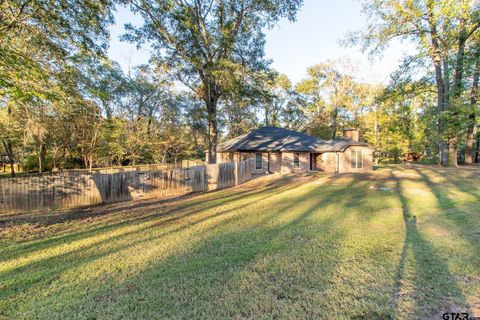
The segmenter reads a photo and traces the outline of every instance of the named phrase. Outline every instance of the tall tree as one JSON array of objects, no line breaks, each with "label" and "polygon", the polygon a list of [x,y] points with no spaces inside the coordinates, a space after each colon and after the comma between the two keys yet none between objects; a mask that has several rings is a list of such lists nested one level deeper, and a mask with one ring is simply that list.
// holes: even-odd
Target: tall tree
[{"label": "tall tree", "polygon": [[[108,26],[113,20],[113,1],[107,0],[94,1],[86,0],[78,0],[14,1],[6,0],[0,2],[0,73],[0,95],[5,98],[0,101],[0,108],[6,108],[9,121],[21,120],[27,125],[22,127],[27,135],[37,143],[39,168],[41,170],[46,151],[45,139],[47,134],[45,125],[53,106],[60,101],[65,102],[70,90],[67,85],[61,83],[62,78],[71,76],[72,70],[75,66],[72,62],[72,57],[78,54],[95,56],[104,54],[108,43]],[[4,145],[12,162],[15,157],[12,153],[19,141],[0,133]]]},{"label": "tall tree", "polygon": [[107,27],[113,22],[113,1],[109,0],[92,1],[88,0],[75,0],[17,1],[5,0],[0,2],[0,51],[2,58],[0,62],[0,89],[5,94],[13,94],[19,91],[34,93],[39,91],[42,84],[48,83],[48,77],[41,78],[41,71],[55,65],[57,70],[75,54],[104,54],[107,48],[109,35]]},{"label": "tall tree", "polygon": [[254,104],[256,105],[259,112],[263,113],[263,124],[266,126],[281,126],[281,117],[292,95],[293,89],[292,84],[286,75],[281,74],[274,70],[268,70],[263,72],[259,72],[254,75],[252,87]]},{"label": "tall tree", "polygon": [[102,112],[107,119],[111,119],[116,114],[118,114],[122,99],[125,98],[125,94],[128,90],[128,80],[125,76],[118,63],[105,58],[87,57],[77,56],[74,60],[79,66],[82,72],[82,77],[83,86],[82,90],[87,98],[93,101],[102,108]]},{"label": "tall tree", "polygon": [[475,51],[473,58],[473,65],[471,86],[470,93],[470,108],[467,123],[467,128],[465,146],[465,164],[471,164],[477,159],[474,159],[474,134],[476,125],[478,109],[478,90],[480,71],[480,42]]},{"label": "tall tree", "polygon": [[448,0],[423,0],[419,1],[401,0],[376,0],[364,2],[364,10],[368,15],[370,19],[368,26],[364,31],[355,33],[349,37],[355,43],[361,41],[365,50],[371,48],[373,53],[380,51],[394,39],[410,40],[417,45],[418,51],[415,58],[429,60],[433,72],[437,90],[438,128],[440,139],[440,163],[445,166],[457,164],[457,145],[458,124],[462,122],[462,115],[456,103],[463,91],[465,50],[471,40],[478,36],[478,30],[480,26],[478,6],[469,0],[460,0],[455,2]]},{"label": "tall tree", "polygon": [[22,138],[22,131],[20,127],[20,123],[15,119],[12,118],[12,106],[7,103],[6,108],[0,108],[0,139],[7,155],[10,168],[11,176],[14,177],[15,175],[15,170],[14,166],[15,162],[15,152],[14,148]]},{"label": "tall tree", "polygon": [[315,131],[314,133],[324,138],[331,139],[336,139],[339,128],[348,124],[352,125],[356,125],[357,115],[368,94],[367,91],[368,86],[356,82],[353,78],[353,66],[349,61],[333,60],[329,60],[308,68],[307,71],[308,77],[297,84],[296,90],[303,95],[309,103],[309,112],[311,120],[311,130]]},{"label": "tall tree", "polygon": [[283,17],[293,20],[303,0],[246,0],[242,1],[230,0],[184,0],[180,1],[162,0],[124,0],[123,2],[131,7],[133,11],[141,14],[144,19],[144,25],[138,28],[128,25],[126,39],[139,43],[150,42],[155,52],[155,59],[158,63],[167,65],[175,74],[178,80],[195,92],[198,97],[204,101],[207,111],[209,131],[208,151],[210,164],[215,162],[218,133],[217,106],[219,100],[238,79],[238,75],[245,75],[248,70],[257,70],[265,68],[268,62],[263,59],[263,49],[265,41],[263,29],[272,26],[274,22]]}]

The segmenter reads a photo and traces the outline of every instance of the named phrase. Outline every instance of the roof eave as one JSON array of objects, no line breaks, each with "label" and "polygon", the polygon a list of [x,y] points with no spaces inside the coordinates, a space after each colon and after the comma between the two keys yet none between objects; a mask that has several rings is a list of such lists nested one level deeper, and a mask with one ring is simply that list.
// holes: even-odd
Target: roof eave
[{"label": "roof eave", "polygon": [[373,150],[375,149],[370,145],[365,143],[359,143],[361,142],[357,143],[353,142],[354,143],[350,143],[345,146],[345,147],[338,151],[343,152],[348,148],[352,146],[356,146],[367,147]]}]

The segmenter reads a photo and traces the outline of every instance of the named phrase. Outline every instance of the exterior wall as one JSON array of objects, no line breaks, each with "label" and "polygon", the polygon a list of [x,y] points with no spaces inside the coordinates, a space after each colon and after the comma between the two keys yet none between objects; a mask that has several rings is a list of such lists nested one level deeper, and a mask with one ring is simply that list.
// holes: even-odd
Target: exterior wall
[{"label": "exterior wall", "polygon": [[[255,169],[255,162],[254,163],[254,168],[253,172],[256,173],[264,173],[269,171],[272,172],[277,173],[275,172],[280,172],[281,166],[281,152],[262,152],[262,169]],[[256,158],[256,152],[251,152],[253,153],[249,153],[252,158],[253,156],[254,162]],[[248,153],[243,153],[246,154]]]},{"label": "exterior wall", "polygon": [[294,168],[294,153],[292,152],[282,152],[281,167],[281,173],[282,173],[305,172],[310,170],[310,153],[306,152],[300,152],[299,155],[299,166],[298,168]]},{"label": "exterior wall", "polygon": [[334,152],[326,152],[316,156],[316,166],[317,170],[323,171],[326,172],[336,172],[337,170],[337,154]]},{"label": "exterior wall", "polygon": [[273,152],[271,153],[270,154],[270,172],[274,172],[276,173],[281,172],[282,160],[282,153],[280,152]]},{"label": "exterior wall", "polygon": [[[373,156],[373,151],[370,147],[362,146],[350,146],[343,152],[339,154],[339,172],[343,173],[348,172],[367,172],[372,170]],[[362,152],[363,164],[362,168],[352,168],[351,163],[351,156],[352,150],[361,150]]]},{"label": "exterior wall", "polygon": [[[254,161],[254,166],[253,173],[264,173],[270,170],[270,172],[280,172],[281,168],[281,152],[270,152],[270,160],[269,157],[269,152],[262,152],[262,169],[255,169],[255,163]],[[224,163],[236,161],[242,161],[251,158],[255,161],[256,152],[222,152],[217,154],[217,163]]]},{"label": "exterior wall", "polygon": [[[373,151],[370,147],[362,146],[350,146],[343,152],[327,152],[320,154],[315,154],[314,169],[326,172],[338,172],[342,173],[353,172],[367,172],[372,170],[373,156]],[[245,160],[253,157],[254,165],[253,173],[264,173],[268,171],[273,172],[289,173],[310,171],[310,152],[300,152],[299,157],[300,163],[298,168],[294,168],[294,152],[262,152],[262,169],[255,169],[255,152],[223,152],[217,154],[217,163],[222,163]],[[352,150],[362,150],[363,168],[352,168],[351,163],[351,156]],[[338,170],[337,167],[337,156],[338,158]],[[268,165],[268,160],[271,163]]]}]

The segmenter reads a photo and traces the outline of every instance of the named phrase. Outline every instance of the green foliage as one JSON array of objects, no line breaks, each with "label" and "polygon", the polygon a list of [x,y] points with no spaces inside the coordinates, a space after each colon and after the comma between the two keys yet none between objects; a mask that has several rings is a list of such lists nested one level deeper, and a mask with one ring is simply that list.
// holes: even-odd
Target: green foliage
[{"label": "green foliage", "polygon": [[[466,77],[468,69],[480,58],[478,54],[480,22],[480,8],[476,2],[468,0],[451,1],[447,0],[434,1],[426,0],[419,1],[397,0],[375,0],[373,1],[364,1],[364,10],[369,17],[369,22],[365,30],[351,34],[349,38],[350,43],[362,45],[364,50],[368,50],[372,53],[379,53],[394,39],[409,41],[416,45],[417,52],[408,59],[409,63],[404,66],[406,70],[416,74],[417,78],[424,77],[436,84],[437,102],[438,137],[440,141],[441,164],[445,166],[449,165],[457,166],[457,146],[458,140],[469,126],[472,132],[475,124],[471,115],[477,112],[471,110],[479,108],[471,98],[475,81]],[[419,77],[419,71],[425,71],[423,75]],[[417,66],[427,66],[421,70]]]},{"label": "green foliage", "polygon": [[80,71],[75,63],[74,56],[98,56],[105,53],[108,36],[107,26],[112,22],[113,1],[100,1],[67,0],[63,1],[4,1],[0,2],[0,73],[0,108],[8,110],[9,121],[17,124],[22,130],[14,137],[3,134],[0,137],[8,154],[18,152],[20,141],[31,146],[38,159],[38,170],[42,171],[46,160],[48,143],[54,139],[51,134],[61,118],[56,118],[71,106],[88,104],[79,85]]},{"label": "green foliage", "polygon": [[431,92],[426,90],[422,91],[415,85],[402,83],[401,85],[391,86],[380,91],[369,111],[361,115],[361,120],[364,124],[363,134],[366,140],[376,149],[377,153],[384,156],[387,155],[394,158],[397,163],[406,153],[417,153],[431,156],[433,152],[438,144],[435,128],[436,124],[436,108],[434,98]]},{"label": "green foliage", "polygon": [[220,99],[227,99],[229,94],[236,91],[253,73],[266,69],[268,63],[263,56],[263,49],[265,41],[264,29],[271,26],[279,19],[283,17],[293,20],[303,0],[287,0],[283,1],[265,0],[254,0],[238,1],[234,0],[218,1],[213,0],[205,1],[188,0],[184,1],[148,1],[127,0],[123,2],[130,6],[133,11],[140,14],[145,21],[141,27],[126,26],[129,32],[124,38],[137,44],[150,43],[154,50],[153,61],[158,65],[172,72],[178,80],[193,91],[198,98],[204,101],[206,107],[209,130],[208,135],[209,162],[215,162],[218,131],[217,114],[217,104]]},{"label": "green foliage", "polygon": [[[470,141],[470,154],[478,116],[478,83],[480,48],[478,44],[478,9],[469,2],[382,0],[365,2],[365,11],[371,15],[367,31],[354,34],[349,39],[377,53],[394,38],[413,41],[419,50],[403,61],[387,88],[358,81],[356,67],[345,59],[324,61],[307,69],[307,77],[296,84],[269,67],[269,61],[264,57],[265,29],[271,27],[281,18],[294,19],[302,0],[195,1],[148,1],[126,0],[120,2],[140,15],[144,21],[139,27],[128,26],[124,39],[142,45],[148,42],[154,50],[149,64],[132,68],[126,75],[118,64],[104,57],[108,41],[108,27],[112,21],[113,1],[63,0],[59,1],[4,1],[0,3],[0,138],[9,162],[21,162],[28,158],[29,168],[37,170],[173,161],[185,158],[203,158],[208,149],[211,162],[217,141],[237,136],[261,125],[279,126],[308,133],[326,139],[339,138],[344,127],[358,127],[361,132],[361,139],[370,143],[378,155],[399,160],[407,153],[421,153],[427,157],[435,157],[445,142],[467,153],[466,141]],[[439,60],[442,78],[436,74]],[[439,100],[439,87],[445,94]]]},{"label": "green foliage", "polygon": [[361,121],[362,115],[368,112],[378,94],[380,89],[376,86],[363,83],[356,81],[353,76],[355,68],[348,60],[329,60],[324,63],[318,64],[307,69],[308,77],[296,85],[296,90],[304,99],[306,106],[305,111],[308,121],[304,126],[305,130],[312,134],[325,139],[335,139],[341,133],[341,129],[349,127],[363,127]]}]

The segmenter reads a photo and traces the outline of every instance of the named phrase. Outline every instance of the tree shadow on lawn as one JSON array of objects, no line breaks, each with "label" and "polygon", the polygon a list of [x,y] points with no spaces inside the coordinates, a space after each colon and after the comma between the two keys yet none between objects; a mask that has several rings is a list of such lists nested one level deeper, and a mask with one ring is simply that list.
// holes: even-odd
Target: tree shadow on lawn
[{"label": "tree shadow on lawn", "polygon": [[[257,204],[263,200],[268,199],[276,194],[283,193],[297,186],[290,186],[286,188],[283,186],[275,188],[268,188],[266,192],[261,193],[257,192],[234,198],[237,200],[244,197],[247,200],[252,196],[256,196],[249,201],[244,201],[233,207],[227,210],[213,211],[217,213],[205,216],[192,222],[187,222],[187,219],[195,218],[201,212],[217,208],[232,200],[218,202],[212,205],[200,205],[194,210],[185,212],[185,209],[196,206],[187,205],[174,208],[159,215],[155,214],[149,215],[133,220],[124,221],[120,223],[105,226],[92,230],[71,234],[72,238],[68,237],[62,237],[56,241],[60,245],[66,242],[72,242],[92,237],[100,237],[105,234],[118,228],[139,225],[144,225],[129,232],[124,232],[117,236],[109,237],[101,241],[96,241],[90,245],[84,246],[76,250],[68,252],[68,254],[72,253],[81,252],[98,246],[105,243],[127,237],[133,234],[140,233],[153,227],[164,227],[181,222],[185,224],[171,231],[170,233],[179,231],[210,219],[233,212],[241,208],[245,208]],[[30,253],[23,250],[20,254],[17,250],[8,251],[9,255],[3,255],[2,262],[8,262],[8,258],[13,258]],[[32,266],[36,264],[46,262],[42,260],[14,269],[10,269],[8,272],[0,273],[2,276],[7,275]],[[53,246],[44,247],[37,244],[30,244],[35,248],[34,252],[40,249],[52,249]],[[55,259],[64,255],[64,253],[56,256],[52,256],[45,260]],[[181,211],[181,214],[175,215],[176,211]],[[158,218],[165,218],[158,221]],[[260,198],[256,195],[262,195]],[[128,223],[133,221],[135,223]]]},{"label": "tree shadow on lawn", "polygon": [[[76,286],[81,295],[82,289],[88,291],[88,295],[77,300],[66,299],[61,309],[50,309],[51,314],[66,317],[72,314],[88,317],[118,318],[126,314],[134,314],[139,318],[188,318],[195,317],[214,318],[297,317],[324,318],[338,313],[347,318],[349,314],[357,319],[386,319],[390,317],[388,311],[361,301],[355,310],[343,304],[336,309],[332,308],[342,297],[337,295],[353,293],[338,291],[337,283],[332,279],[340,264],[351,263],[342,261],[342,247],[348,228],[345,221],[351,212],[341,210],[332,213],[325,210],[331,205],[352,203],[351,197],[356,197],[355,193],[345,193],[342,199],[338,200],[338,188],[314,188],[293,199],[280,198],[270,210],[250,215],[236,214],[202,230],[199,242],[188,249],[151,263],[123,281],[113,278],[99,288],[98,279],[89,280]],[[154,239],[142,239],[142,246],[151,246]],[[353,280],[336,277],[336,281],[349,282]],[[62,292],[56,292],[56,298],[62,299]],[[48,297],[40,297],[48,305]],[[91,306],[87,311],[80,306]],[[351,183],[344,187],[349,191]],[[367,300],[372,298],[361,297],[360,300]],[[322,221],[312,220],[314,216]],[[247,218],[255,221],[244,222]]]},{"label": "tree shadow on lawn", "polygon": [[[302,184],[302,180],[296,181],[295,175],[290,175],[273,182],[269,182],[265,187],[259,186],[255,186],[251,189],[238,190],[237,188],[233,189],[217,191],[189,199],[184,203],[173,203],[168,206],[158,206],[152,207],[149,205],[142,207],[140,211],[133,210],[130,205],[125,208],[119,207],[115,204],[112,208],[106,206],[104,215],[114,214],[119,216],[117,222],[108,221],[100,225],[94,223],[92,228],[87,221],[85,230],[73,232],[66,232],[58,234],[47,234],[47,236],[38,240],[29,241],[15,245],[16,248],[7,247],[3,250],[0,249],[1,262],[7,259],[26,254],[43,249],[48,249],[52,246],[84,239],[89,237],[98,236],[124,226],[143,223],[164,218],[171,221],[195,215],[199,212],[214,209],[242,199],[259,196],[255,201],[259,201],[267,198],[275,194],[293,189]],[[180,213],[174,219],[169,215]],[[240,207],[244,204],[240,202],[236,207]],[[153,213],[149,210],[156,210]],[[120,212],[115,213],[115,209]],[[28,223],[28,219],[24,222]]]},{"label": "tree shadow on lawn", "polygon": [[[65,300],[62,310],[48,310],[58,312],[81,312],[75,307],[90,303],[95,306],[91,311],[97,316],[110,309],[112,302],[120,312],[132,312],[124,308],[133,308],[135,312],[153,312],[152,317],[171,312],[179,312],[178,304],[185,304],[180,312],[211,312],[215,316],[269,314],[277,311],[285,316],[292,312],[305,315],[332,311],[313,308],[311,302],[321,306],[322,296],[332,289],[331,276],[339,262],[339,247],[345,231],[339,226],[347,213],[341,213],[325,217],[321,223],[313,224],[308,221],[312,214],[327,214],[320,210],[339,200],[334,197],[336,189],[319,191],[315,189],[295,199],[278,200],[274,209],[266,212],[251,226],[237,230],[235,221],[245,218],[236,214],[202,231],[204,239],[186,252],[168,257],[139,272],[124,283],[115,284],[115,280],[100,289],[96,280],[84,284],[89,296],[78,301]],[[42,274],[38,285],[47,287],[56,281],[60,274],[120,251],[125,252],[132,246],[146,246],[162,239],[163,235],[139,239],[136,243],[116,248],[107,248],[100,252],[87,252],[81,263],[75,262],[79,253],[69,253],[65,260],[55,258],[48,263],[66,265],[65,269],[57,269],[54,274]],[[249,288],[251,272],[261,277],[261,288]],[[304,250],[329,251],[319,259],[315,259],[315,255],[305,254]],[[269,299],[264,299],[264,294],[250,295],[249,290],[262,289]],[[287,222],[277,225],[270,223],[283,217],[287,218]],[[311,267],[307,270],[317,270],[311,275],[305,272],[306,263]],[[320,232],[324,235],[320,243],[314,240]],[[277,267],[278,259],[286,263],[287,271],[281,265]],[[38,298],[47,301],[50,297],[39,294]],[[289,221],[288,216],[300,207],[301,211],[295,213]],[[254,268],[268,268],[265,273]],[[223,233],[216,230],[231,227]],[[262,267],[262,261],[268,261],[267,265]],[[171,313],[172,318],[182,315]],[[120,290],[114,290],[112,283]],[[38,287],[30,293],[37,293]],[[149,306],[145,310],[145,300]]]},{"label": "tree shadow on lawn", "polygon": [[[479,190],[479,185],[463,181],[452,175],[445,176],[442,172],[434,169],[427,169],[438,174],[440,174],[447,180],[450,187],[459,191],[472,195],[478,199],[475,203],[478,206],[472,206],[468,207],[468,210],[474,210],[474,213],[468,212],[458,206],[455,200],[452,199],[451,194],[446,187],[446,183],[439,184],[432,181],[430,177],[422,171],[415,167],[415,169],[422,178],[424,182],[435,196],[443,217],[444,217],[458,228],[457,234],[467,241],[476,252],[477,257],[480,257],[480,230],[478,227],[479,220],[475,213],[480,214],[478,207],[480,203],[480,197],[472,189]],[[468,184],[471,188],[466,187],[461,184]],[[471,220],[476,217],[478,220]]]},{"label": "tree shadow on lawn", "polygon": [[[408,199],[404,194],[404,190],[401,184],[402,182],[399,178],[392,175],[392,179],[396,181],[398,191],[398,197],[402,205],[403,215],[406,230],[405,239],[396,274],[395,288],[392,297],[393,303],[397,318],[402,318],[406,316],[402,310],[401,304],[412,300],[415,304],[414,316],[420,317],[433,318],[441,317],[444,312],[470,312],[470,307],[455,278],[451,273],[448,266],[440,256],[436,253],[436,249],[431,245],[417,229],[417,218],[411,211]],[[406,275],[405,272],[408,267],[413,265],[413,275]],[[403,291],[404,287],[409,285],[411,281],[413,287],[408,291]],[[420,175],[424,177],[423,173],[417,170]]]},{"label": "tree shadow on lawn", "polygon": [[[329,285],[329,279],[339,261],[336,255],[343,235],[338,225],[345,214],[326,216],[321,223],[313,228],[308,220],[313,213],[333,202],[331,193],[322,198],[311,198],[315,191],[311,191],[294,200],[281,200],[274,210],[265,211],[259,216],[234,215],[231,219],[222,221],[203,230],[201,236],[204,240],[185,252],[151,263],[149,267],[139,271],[125,282],[101,288],[92,284],[84,284],[92,294],[80,301],[68,301],[63,310],[53,310],[61,316],[77,313],[77,304],[92,304],[93,308],[86,316],[113,318],[129,313],[141,318],[171,318],[211,317],[220,318],[243,317],[253,317],[259,314],[285,316],[291,312],[308,316],[309,306],[304,304],[305,298],[316,299],[312,292],[320,285],[327,289]],[[315,240],[318,232],[324,233],[320,250],[329,250],[330,254],[319,260],[305,255],[305,250],[319,250]],[[309,263],[316,272],[307,277],[303,274],[305,263]],[[146,246],[152,239],[145,239]],[[299,235],[299,229],[306,232]],[[99,288],[93,293],[92,288]]]},{"label": "tree shadow on lawn", "polygon": [[[330,177],[327,186],[309,187],[300,196],[287,198],[286,192],[300,185],[277,185],[243,194],[243,197],[231,197],[225,201],[219,196],[200,204],[189,203],[166,212],[153,214],[140,219],[149,224],[127,233],[105,239],[88,247],[42,260],[8,275],[17,279],[1,290],[10,289],[2,296],[15,301],[11,304],[4,303],[4,314],[14,315],[15,304],[28,303],[22,306],[24,315],[68,317],[75,314],[79,317],[118,318],[127,314],[134,314],[139,318],[189,318],[193,317],[216,318],[251,318],[261,316],[326,318],[335,314],[358,319],[387,319],[401,316],[399,308],[402,299],[409,298],[401,295],[405,266],[413,262],[416,276],[414,280],[416,313],[430,315],[452,301],[458,306],[464,303],[464,298],[445,264],[430,245],[416,229],[406,197],[399,191],[406,231],[405,241],[396,274],[394,291],[392,295],[392,307],[378,308],[368,304],[369,297],[358,297],[360,308],[347,310],[345,303],[337,309],[331,308],[344,297],[332,296],[337,284],[331,279],[342,262],[341,246],[348,232],[344,222],[351,211],[329,212],[325,209],[334,204],[339,204],[369,219],[377,212],[361,212],[365,202],[358,204],[358,197],[368,197],[367,183],[353,179],[339,188],[332,186],[341,177]],[[79,270],[84,266],[102,264],[115,254],[127,260],[135,257],[135,251],[154,246],[172,235],[206,223],[211,219],[219,219],[185,239],[194,243],[181,250],[171,248],[173,254],[151,260],[142,268],[127,271],[121,276],[110,273],[104,278],[95,277],[71,283],[62,283],[61,276]],[[103,234],[120,226],[137,223],[136,219],[109,229],[92,230],[81,236],[68,238],[45,245],[45,249],[57,245]],[[202,211],[218,208],[240,198],[246,198],[233,206],[189,221]],[[245,214],[245,210],[259,210],[254,205],[261,201],[272,208],[258,212]],[[373,284],[371,289],[378,297],[383,291]],[[437,278],[441,279],[439,286],[431,287]],[[40,304],[48,309],[33,309]],[[274,196],[281,200],[268,202]],[[398,189],[403,190],[397,178]],[[30,276],[35,280],[28,283]],[[178,209],[180,214],[173,216]],[[311,220],[320,217],[320,221]]]},{"label": "tree shadow on lawn", "polygon": [[[457,278],[468,295],[473,315],[480,315],[480,296],[477,294],[480,287],[480,275],[479,271],[480,265],[480,195],[479,197],[480,189],[478,179],[480,172],[479,168],[463,168],[447,169],[429,168],[426,170],[416,170],[420,173],[423,180],[430,190],[435,195],[440,210],[441,218],[447,221],[449,229],[468,246],[463,249],[468,251],[462,251],[464,255],[454,252],[451,257],[453,268],[457,269]],[[440,176],[446,180],[439,183],[435,182],[435,177],[431,177],[432,173]],[[462,193],[469,196],[468,197],[462,196]]]},{"label": "tree shadow on lawn", "polygon": [[[476,202],[480,200],[480,191],[478,181],[480,174],[480,168],[445,168],[443,169],[434,167],[422,166],[415,166],[413,169],[419,173],[430,188],[435,187],[439,193],[446,193],[439,188],[438,189],[438,184],[431,180],[425,172],[430,172],[440,176],[446,180],[448,184],[454,188],[475,198]],[[443,196],[445,195],[437,194]]]},{"label": "tree shadow on lawn", "polygon": [[[215,205],[205,205],[201,204],[193,211],[188,211],[187,213],[173,216],[164,213],[159,217],[155,215],[150,216],[146,219],[140,219],[144,225],[140,225],[139,220],[134,221],[133,225],[139,225],[139,228],[113,236],[108,236],[107,233],[123,226],[128,226],[133,224],[121,223],[107,226],[57,239],[51,243],[47,242],[29,247],[28,254],[41,249],[48,250],[55,246],[73,242],[90,237],[98,237],[102,239],[102,235],[107,235],[108,237],[67,252],[45,258],[13,268],[1,273],[0,277],[4,279],[2,287],[2,299],[15,296],[19,292],[28,290],[30,287],[54,281],[61,274],[118,252],[127,250],[140,244],[157,240],[204,222],[208,220],[234,213],[240,209],[245,209],[262,201],[283,193],[299,185],[285,185],[281,184],[267,188],[265,192],[252,192],[245,196],[245,200],[227,209],[211,211],[214,213],[204,216],[197,213],[224,205],[224,201],[219,202],[214,198]],[[172,224],[174,229],[150,237],[140,236],[145,232],[153,228],[162,230]],[[27,253],[24,247],[23,250],[5,251],[8,253],[7,258],[13,259]],[[184,209],[197,206],[179,206],[177,210]],[[7,262],[4,255],[2,261]],[[120,242],[127,244],[115,245]],[[195,219],[193,222],[188,219]],[[167,218],[160,220],[157,218]]]},{"label": "tree shadow on lawn", "polygon": [[[327,184],[341,186],[335,196],[344,199],[346,208],[363,208],[357,214],[358,217],[368,222],[376,218],[375,212],[385,208],[385,202],[386,198],[391,198],[391,193],[380,190],[378,188],[387,187],[388,191],[395,191],[396,186],[393,179],[392,171],[387,168],[379,170],[373,173],[353,173],[335,174],[327,177],[325,180]],[[348,181],[347,186],[345,180]]]},{"label": "tree shadow on lawn", "polygon": [[[350,197],[347,206],[361,206],[368,211],[378,209],[372,201],[378,193],[377,187],[386,187],[386,192],[397,196],[401,206],[405,228],[405,239],[395,275],[394,289],[392,295],[393,313],[384,318],[402,318],[406,316],[401,308],[401,303],[409,300],[415,303],[415,316],[436,316],[441,317],[443,313],[448,311],[469,312],[471,309],[454,276],[450,271],[448,266],[434,248],[417,229],[416,220],[402,186],[401,181],[424,182],[431,188],[436,188],[433,192],[438,198],[442,197],[436,185],[432,183],[424,173],[413,167],[419,178],[406,175],[398,177],[394,174],[397,169],[393,168],[385,168],[374,173],[348,174],[333,176],[329,181],[334,184],[336,180],[344,178],[352,179],[351,186],[356,188],[351,191],[354,196]],[[413,279],[406,278],[405,269],[411,266],[415,269]],[[374,218],[375,214],[368,214],[364,212],[358,214],[368,221]],[[404,284],[408,285],[408,281],[413,281],[411,290],[405,291]],[[454,206],[454,202],[452,201],[443,209]],[[370,318],[372,317],[359,315],[357,319]],[[346,190],[342,190],[340,196],[345,196]],[[373,192],[369,190],[369,186],[374,186]],[[469,236],[475,238],[472,231]],[[413,169],[409,166],[403,169]],[[478,241],[475,249],[478,250]]]}]

